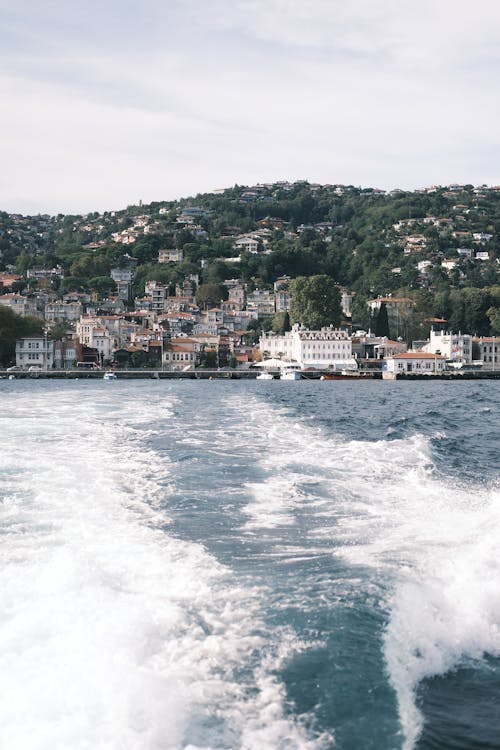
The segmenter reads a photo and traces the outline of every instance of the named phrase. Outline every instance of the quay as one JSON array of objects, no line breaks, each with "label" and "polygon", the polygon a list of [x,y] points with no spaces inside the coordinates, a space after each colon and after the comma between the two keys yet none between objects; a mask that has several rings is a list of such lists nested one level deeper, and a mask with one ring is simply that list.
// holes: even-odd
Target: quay
[{"label": "quay", "polygon": [[[200,380],[230,379],[235,380],[255,380],[261,372],[258,368],[235,370],[227,368],[219,369],[175,370],[143,369],[132,369],[125,368],[113,370],[117,380],[138,379],[171,380],[171,379]],[[31,371],[27,370],[5,370],[0,370],[0,378],[22,379],[81,380],[102,380],[107,369],[73,369],[69,370],[55,369]],[[301,371],[302,380],[320,380],[322,376],[326,376],[330,379],[344,380],[381,378],[381,372],[355,372],[345,376],[340,372],[334,373],[326,371],[314,370],[316,371]],[[279,370],[269,370],[275,379],[279,379]]]},{"label": "quay", "polygon": [[[301,380],[350,381],[382,380],[393,381],[429,381],[433,380],[448,381],[500,379],[500,370],[471,370],[447,371],[440,373],[390,373],[391,377],[387,377],[387,373],[374,369],[347,372],[344,376],[341,372],[305,370],[301,372]],[[183,371],[151,369],[124,369],[115,369],[116,380],[132,380],[143,379],[166,380],[178,379],[187,380],[255,380],[259,374],[259,369],[232,370],[228,369],[203,369]],[[82,370],[73,369],[69,370],[56,369],[32,371],[2,369],[0,373],[0,379],[29,379],[72,380],[102,380],[106,369]],[[279,372],[270,370],[271,374],[278,380]]]}]

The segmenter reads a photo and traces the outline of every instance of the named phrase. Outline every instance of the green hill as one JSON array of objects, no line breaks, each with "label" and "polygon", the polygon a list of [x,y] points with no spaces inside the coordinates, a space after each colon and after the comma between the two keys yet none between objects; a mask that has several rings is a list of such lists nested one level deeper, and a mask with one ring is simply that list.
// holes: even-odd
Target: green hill
[{"label": "green hill", "polygon": [[[353,323],[367,325],[366,300],[377,296],[398,295],[414,297],[419,325],[427,318],[445,318],[453,328],[483,335],[500,333],[500,290],[499,286],[500,232],[500,189],[457,185],[414,191],[380,191],[340,185],[314,185],[304,182],[232,187],[220,193],[205,194],[173,202],[158,202],[117,211],[76,216],[25,216],[0,213],[0,269],[26,274],[28,268],[61,266],[65,280],[52,282],[58,292],[76,289],[106,295],[115,287],[109,276],[112,267],[128,262],[127,255],[137,262],[136,293],[141,295],[145,281],[152,278],[169,284],[179,283],[190,274],[198,274],[201,282],[221,282],[234,277],[256,286],[271,285],[277,278],[326,274],[354,294]],[[159,249],[182,248],[182,262],[158,264]],[[258,244],[254,252],[240,251],[234,245],[239,236],[251,233]]]}]

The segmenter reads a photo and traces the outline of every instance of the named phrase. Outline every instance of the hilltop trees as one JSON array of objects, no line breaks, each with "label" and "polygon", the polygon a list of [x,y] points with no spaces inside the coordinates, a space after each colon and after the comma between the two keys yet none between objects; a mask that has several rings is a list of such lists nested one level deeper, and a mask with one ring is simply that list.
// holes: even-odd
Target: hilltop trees
[{"label": "hilltop trees", "polygon": [[[451,328],[481,335],[498,332],[500,301],[498,293],[500,249],[500,190],[461,185],[460,189],[437,188],[430,191],[381,191],[346,185],[311,185],[304,181],[291,184],[285,182],[247,187],[236,185],[222,193],[204,194],[176,201],[134,206],[115,212],[94,213],[83,216],[22,216],[0,212],[0,270],[21,273],[20,289],[42,289],[28,272],[35,268],[61,267],[65,280],[50,279],[50,291],[58,295],[79,290],[104,296],[116,290],[109,272],[130,254],[138,263],[132,296],[143,294],[145,282],[153,279],[172,287],[195,275],[202,284],[222,284],[233,278],[253,288],[270,288],[282,275],[297,279],[292,320],[337,324],[341,314],[335,301],[330,310],[314,278],[334,280],[354,294],[352,322],[357,328],[375,329],[366,301],[371,298],[393,295],[415,298],[425,291],[416,314],[392,335],[410,335],[416,327],[423,336],[430,318],[439,317]],[[158,250],[175,247],[183,250],[183,262],[159,264]],[[239,252],[235,243],[240,235],[251,232],[259,244],[256,252]],[[225,294],[201,290],[201,306],[219,304]],[[310,279],[311,305],[304,304],[304,279]],[[181,211],[195,210],[189,222],[179,221]],[[123,243],[116,233],[122,229],[131,235]],[[449,257],[457,260],[453,269],[442,264]],[[281,330],[283,321],[279,319],[272,324]],[[316,316],[310,318],[312,307],[318,308]]]}]

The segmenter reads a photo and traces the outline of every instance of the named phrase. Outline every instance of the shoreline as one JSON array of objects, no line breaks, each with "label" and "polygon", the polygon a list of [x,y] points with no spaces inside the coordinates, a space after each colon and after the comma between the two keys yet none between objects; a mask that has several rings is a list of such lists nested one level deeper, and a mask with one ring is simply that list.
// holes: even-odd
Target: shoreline
[{"label": "shoreline", "polygon": [[[473,380],[493,380],[500,379],[500,370],[479,371],[464,371],[439,374],[399,373],[391,378],[383,377],[382,371],[371,371],[354,374],[345,375],[324,371],[308,372],[302,373],[301,381],[314,380],[320,380],[325,375],[324,382],[332,381],[337,382],[363,382],[376,380],[389,382],[400,381],[424,381],[437,380],[450,381]],[[255,380],[260,371],[248,370],[210,370],[180,371],[140,370],[125,369],[114,371],[117,380],[133,380],[140,379],[169,380],[173,379],[202,380],[228,379],[233,380]],[[56,380],[102,380],[106,370],[52,370],[32,372],[0,370],[0,379],[11,380],[37,380],[41,379]],[[278,373],[272,373],[278,381]]]}]

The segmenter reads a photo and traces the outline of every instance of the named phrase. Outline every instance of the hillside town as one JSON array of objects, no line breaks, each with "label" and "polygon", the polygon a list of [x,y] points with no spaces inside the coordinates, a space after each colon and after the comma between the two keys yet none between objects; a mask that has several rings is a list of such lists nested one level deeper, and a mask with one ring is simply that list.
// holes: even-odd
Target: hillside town
[{"label": "hillside town", "polygon": [[[42,216],[0,215],[0,307],[8,307],[16,317],[39,323],[15,339],[15,351],[3,365],[24,370],[70,370],[78,368],[157,369],[172,371],[206,368],[248,369],[269,359],[295,363],[301,370],[348,371],[378,367],[388,372],[434,373],[473,367],[495,370],[500,364],[500,302],[499,271],[500,187],[454,185],[428,188],[410,193],[302,183],[275,183],[220,191],[190,200],[134,206],[120,212],[95,213],[82,216]],[[294,305],[294,280],[320,274],[333,280],[338,294],[339,314],[313,327]]]}]

